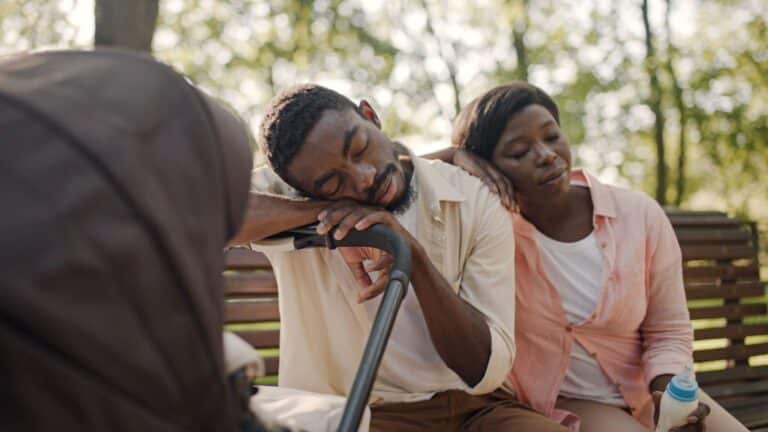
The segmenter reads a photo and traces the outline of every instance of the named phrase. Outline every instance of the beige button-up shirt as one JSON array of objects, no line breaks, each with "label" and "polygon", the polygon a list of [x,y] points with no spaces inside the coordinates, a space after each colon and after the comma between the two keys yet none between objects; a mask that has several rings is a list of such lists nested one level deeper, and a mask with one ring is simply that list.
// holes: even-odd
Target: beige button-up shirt
[{"label": "beige button-up shirt", "polygon": [[[386,351],[371,396],[371,403],[407,402],[428,399],[437,392],[458,389],[474,394],[490,393],[502,384],[511,367],[515,352],[514,335],[515,310],[514,237],[508,214],[499,201],[480,181],[457,168],[441,162],[414,158],[416,177],[416,228],[411,233],[424,248],[431,260],[459,296],[484,315],[491,332],[491,354],[484,377],[476,386],[470,388],[439,357],[426,368],[423,359],[410,357],[405,353]],[[279,289],[281,325],[279,385],[321,393],[345,395],[351,386],[375,313],[373,309],[357,303],[359,284],[338,251],[319,249],[292,250],[292,246],[283,241],[253,243],[252,248],[264,252],[273,266]],[[252,189],[257,192],[290,194],[290,189],[268,169],[259,168],[254,171]],[[398,324],[409,310],[401,310],[391,337],[399,337]]]}]

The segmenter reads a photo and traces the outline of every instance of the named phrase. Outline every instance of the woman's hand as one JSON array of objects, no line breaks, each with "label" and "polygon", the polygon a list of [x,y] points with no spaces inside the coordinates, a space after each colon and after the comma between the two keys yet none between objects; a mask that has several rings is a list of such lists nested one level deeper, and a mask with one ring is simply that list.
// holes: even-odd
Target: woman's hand
[{"label": "woman's hand", "polygon": [[[669,432],[701,432],[705,431],[705,419],[710,413],[710,408],[706,403],[699,402],[698,406],[694,411],[690,413],[687,419],[687,424],[677,427],[671,428]],[[658,415],[660,407],[662,392],[654,391],[652,395],[655,408],[655,413],[654,418],[655,422],[658,422]]]},{"label": "woman's hand", "polygon": [[489,187],[491,191],[499,195],[502,204],[507,209],[512,210],[516,207],[514,196],[514,188],[508,178],[503,174],[491,163],[463,149],[456,149],[453,155],[452,164],[461,168],[470,174],[478,178]]}]

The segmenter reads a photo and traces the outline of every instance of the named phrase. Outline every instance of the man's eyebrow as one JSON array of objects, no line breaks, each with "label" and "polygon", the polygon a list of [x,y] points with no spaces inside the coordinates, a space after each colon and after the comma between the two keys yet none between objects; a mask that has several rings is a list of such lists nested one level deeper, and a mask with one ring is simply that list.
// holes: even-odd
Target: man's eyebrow
[{"label": "man's eyebrow", "polygon": [[344,136],[344,141],[342,151],[342,156],[346,159],[348,156],[352,143],[352,139],[356,133],[359,127],[360,126],[356,125],[351,128],[345,131]]}]

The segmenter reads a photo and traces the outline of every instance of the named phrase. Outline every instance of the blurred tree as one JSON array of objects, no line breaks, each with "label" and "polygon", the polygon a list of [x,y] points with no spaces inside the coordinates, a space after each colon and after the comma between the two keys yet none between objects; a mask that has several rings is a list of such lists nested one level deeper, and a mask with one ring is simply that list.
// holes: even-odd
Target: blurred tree
[{"label": "blurred tree", "polygon": [[77,25],[71,21],[67,11],[74,6],[74,0],[70,1],[51,2],[47,0],[12,0],[0,2],[0,54],[36,49],[47,46],[70,46],[75,44],[78,34]]},{"label": "blurred tree", "polygon": [[517,0],[519,10],[514,20],[512,35],[513,35],[513,44],[515,49],[515,53],[517,61],[516,72],[517,78],[522,81],[528,81],[528,69],[529,65],[527,57],[527,50],[525,44],[525,35],[528,25],[528,0]]},{"label": "blurred tree", "polygon": [[[448,145],[452,118],[461,105],[493,86],[515,79],[525,79],[553,94],[561,109],[561,124],[572,143],[575,163],[589,168],[605,180],[645,190],[676,205],[727,210],[768,219],[768,183],[762,178],[768,169],[768,3],[752,0],[714,0],[706,3],[689,0],[539,0],[378,0],[99,0],[93,9],[89,0],[7,0],[0,3],[0,53],[54,47],[86,46],[82,34],[116,35],[118,24],[142,42],[132,47],[149,49],[238,110],[256,128],[263,105],[279,90],[295,83],[313,81],[336,89],[355,99],[369,98],[382,117],[386,130],[419,152]],[[72,10],[97,10],[97,32],[92,32],[93,16],[83,27],[83,17]],[[151,37],[153,14],[157,17],[157,29]]]},{"label": "blurred tree", "polygon": [[95,0],[95,28],[94,45],[99,46],[118,46],[141,51],[151,51],[153,38],[158,16],[158,0]]},{"label": "blurred tree", "polygon": [[654,137],[656,152],[656,184],[655,199],[662,205],[666,205],[667,201],[666,196],[668,186],[667,173],[668,172],[665,153],[666,151],[664,139],[665,116],[662,107],[662,97],[663,91],[659,79],[659,61],[655,50],[654,33],[650,24],[648,6],[648,0],[642,0],[641,5],[642,16],[645,33],[645,39],[646,53],[645,66],[649,77],[650,85],[650,94],[648,98],[648,104],[654,116]]},{"label": "blurred tree", "polygon": [[665,27],[667,39],[667,58],[665,64],[666,68],[671,84],[672,95],[678,116],[678,153],[675,176],[676,180],[675,185],[674,206],[680,207],[683,201],[685,194],[686,177],[687,139],[686,130],[688,126],[688,112],[679,79],[674,64],[678,57],[678,51],[673,42],[673,34],[670,17],[672,8],[672,0],[667,0],[665,14]]}]

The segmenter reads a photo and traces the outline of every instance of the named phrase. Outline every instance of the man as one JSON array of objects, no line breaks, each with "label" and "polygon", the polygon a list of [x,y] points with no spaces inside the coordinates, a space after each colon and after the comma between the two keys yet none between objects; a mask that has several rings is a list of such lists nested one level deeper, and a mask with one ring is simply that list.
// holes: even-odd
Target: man
[{"label": "man", "polygon": [[[289,89],[269,104],[261,129],[260,143],[274,172],[308,199],[300,200],[258,193],[252,194],[245,227],[237,237],[242,242],[257,240],[282,230],[319,220],[318,232],[324,233],[336,226],[335,237],[341,239],[352,229],[363,230],[374,223],[386,224],[404,237],[414,257],[411,285],[399,313],[372,392],[372,431],[477,430],[562,430],[559,426],[516,404],[500,388],[514,358],[514,241],[508,216],[497,199],[480,181],[451,166],[414,157],[402,145],[389,139],[380,129],[379,118],[366,101],[356,105],[337,92],[312,84]],[[274,268],[280,290],[281,330],[281,358],[280,385],[323,393],[346,394],[350,385],[386,280],[375,277],[388,268],[389,256],[358,249],[335,251],[320,249],[293,251],[256,244],[267,254]],[[286,190],[263,170],[254,172],[254,189],[280,193]]]}]

